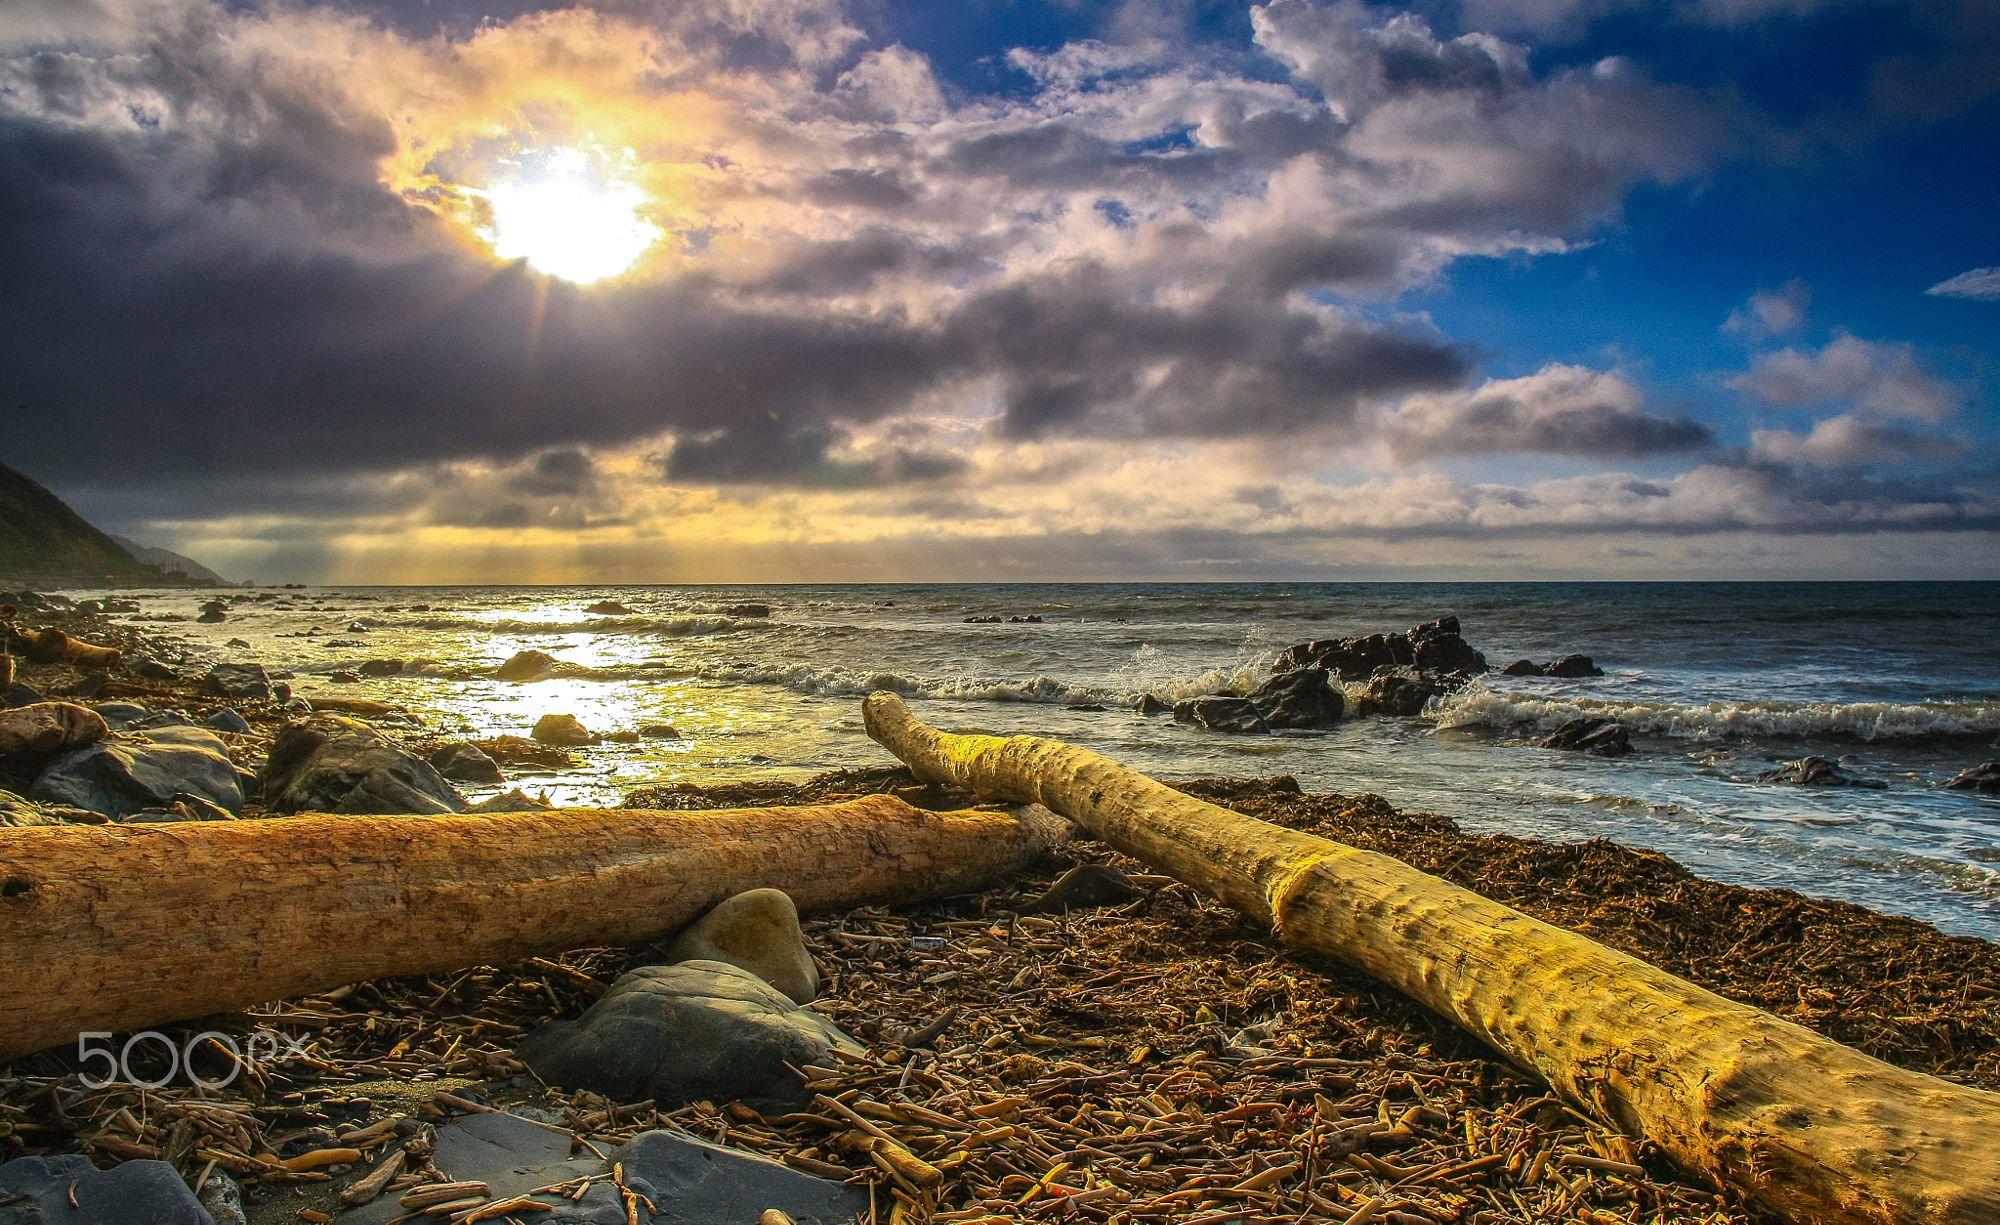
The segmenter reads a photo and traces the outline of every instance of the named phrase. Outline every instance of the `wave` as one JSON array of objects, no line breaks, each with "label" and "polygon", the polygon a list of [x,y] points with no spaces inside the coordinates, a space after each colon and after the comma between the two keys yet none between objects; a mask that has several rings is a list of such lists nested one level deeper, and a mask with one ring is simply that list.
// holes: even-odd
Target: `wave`
[{"label": "wave", "polygon": [[769,628],[773,623],[767,618],[741,618],[717,613],[662,617],[609,615],[558,621],[523,619],[492,620],[460,616],[425,617],[396,622],[396,628],[478,630],[496,634],[522,635],[575,633],[642,634],[676,638],[759,631]]},{"label": "wave", "polygon": [[1147,692],[1168,701],[1209,693],[1245,692],[1268,673],[1267,661],[1216,669],[1190,679],[1142,685],[1125,679],[1105,684],[1039,674],[1028,677],[922,676],[887,670],[870,670],[790,664],[723,663],[695,664],[680,673],[704,680],[751,685],[769,685],[812,696],[854,697],[885,689],[904,696],[946,700],[1063,705],[1093,703],[1116,708],[1133,706]]},{"label": "wave", "polygon": [[1616,719],[1638,734],[1693,740],[1766,737],[1839,737],[1866,741],[1923,737],[1982,737],[2000,734],[2000,702],[1893,703],[1889,702],[1715,701],[1703,704],[1545,696],[1497,691],[1480,680],[1434,703],[1429,712],[1440,728],[1483,727],[1548,731],[1573,718],[1585,716]]}]

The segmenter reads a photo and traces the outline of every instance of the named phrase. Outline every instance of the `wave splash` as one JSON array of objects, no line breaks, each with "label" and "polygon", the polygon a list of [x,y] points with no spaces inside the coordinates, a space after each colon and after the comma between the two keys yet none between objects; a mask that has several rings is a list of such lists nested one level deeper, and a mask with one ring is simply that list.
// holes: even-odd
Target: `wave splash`
[{"label": "wave splash", "polygon": [[1905,703],[1880,702],[1716,701],[1701,704],[1546,696],[1496,691],[1480,680],[1436,702],[1429,712],[1440,728],[1488,727],[1498,729],[1548,731],[1575,717],[1612,718],[1639,734],[1690,740],[1768,737],[1830,737],[1868,741],[1924,737],[1982,737],[2000,733],[2000,704],[1976,702]]}]

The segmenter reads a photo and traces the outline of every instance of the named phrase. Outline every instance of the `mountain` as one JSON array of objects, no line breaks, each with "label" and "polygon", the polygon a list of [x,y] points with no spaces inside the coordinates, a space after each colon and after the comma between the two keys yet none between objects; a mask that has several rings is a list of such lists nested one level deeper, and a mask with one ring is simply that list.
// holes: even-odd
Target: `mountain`
[{"label": "mountain", "polygon": [[146,564],[106,534],[87,522],[46,488],[13,469],[0,464],[0,582],[43,585],[158,584],[173,582],[159,567]]},{"label": "mountain", "polygon": [[110,538],[141,562],[158,568],[170,576],[178,573],[197,583],[230,586],[231,582],[193,559],[166,549],[142,544],[121,535],[111,534]]}]

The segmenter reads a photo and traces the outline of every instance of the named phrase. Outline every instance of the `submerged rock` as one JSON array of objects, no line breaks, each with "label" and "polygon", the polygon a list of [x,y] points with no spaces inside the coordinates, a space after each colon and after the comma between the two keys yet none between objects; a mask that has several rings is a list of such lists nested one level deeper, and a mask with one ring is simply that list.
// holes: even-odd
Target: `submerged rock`
[{"label": "submerged rock", "polygon": [[577,1020],[552,1022],[526,1036],[515,1052],[541,1079],[563,1088],[586,1089],[620,1102],[654,1099],[671,1103],[698,1099],[793,1098],[800,1085],[791,1068],[823,1062],[832,1048],[860,1054],[861,1048],[828,1021],[800,1007],[771,984],[737,966],[711,961],[690,961],[673,965],[642,967],[623,976]]},{"label": "submerged rock", "polygon": [[545,769],[561,769],[574,767],[581,763],[575,755],[560,747],[542,744],[528,738],[507,734],[471,742],[474,746],[487,754],[503,766],[529,766]]},{"label": "submerged rock", "polygon": [[1758,781],[1785,783],[1809,786],[1840,786],[1882,790],[1887,784],[1878,780],[1860,778],[1846,773],[1837,761],[1821,756],[1809,756],[1798,760],[1786,762],[1757,776]]},{"label": "submerged rock", "polygon": [[466,799],[430,765],[366,725],[339,716],[322,714],[285,726],[275,736],[259,783],[267,807],[274,813],[317,812],[340,813],[437,813],[465,811]]},{"label": "submerged rock", "polygon": [[1325,668],[1309,667],[1280,673],[1267,679],[1247,696],[1271,728],[1309,729],[1330,727],[1339,721],[1344,711],[1345,694],[1331,683],[1330,674]]},{"label": "submerged rock", "polygon": [[2000,792],[2000,762],[1989,761],[1968,768],[1945,784],[1947,788],[1985,792]]},{"label": "submerged rock", "polygon": [[494,673],[496,679],[521,682],[530,681],[542,678],[554,670],[558,662],[555,658],[543,652],[534,650],[523,650],[508,659]]},{"label": "submerged rock", "polygon": [[541,743],[567,747],[576,747],[590,744],[595,738],[572,714],[545,714],[537,722],[531,732],[532,739]]},{"label": "submerged rock", "polygon": [[1582,716],[1568,720],[1540,743],[1540,747],[1582,752],[1605,757],[1626,755],[1631,751],[1629,732],[1625,726],[1609,718]]},{"label": "submerged rock", "polygon": [[473,744],[460,742],[441,746],[430,755],[429,763],[444,779],[482,784],[499,784],[505,780],[500,765],[488,754]]},{"label": "submerged rock", "polygon": [[213,1225],[213,1220],[176,1171],[165,1160],[127,1160],[100,1172],[85,1155],[19,1157],[0,1166],[0,1225]]},{"label": "submerged rock", "polygon": [[1256,705],[1246,698],[1220,695],[1206,695],[1180,701],[1173,707],[1173,716],[1176,722],[1202,727],[1207,730],[1240,734],[1268,733],[1271,728]]},{"label": "submerged rock", "polygon": [[167,807],[184,795],[212,803],[232,814],[240,812],[244,801],[241,779],[221,739],[209,730],[180,726],[123,731],[58,758],[36,780],[28,794],[34,800],[75,806],[116,820],[146,809]]},{"label": "submerged rock", "polygon": [[230,700],[242,702],[271,700],[275,694],[272,680],[262,665],[248,663],[228,663],[215,665],[201,683],[203,692]]},{"label": "submerged rock", "polygon": [[641,725],[637,730],[642,737],[654,739],[676,740],[682,738],[681,732],[671,724],[655,722]]},{"label": "submerged rock", "polygon": [[770,887],[742,892],[722,901],[678,936],[665,951],[670,962],[709,961],[725,963],[751,972],[801,1005],[818,997],[821,983],[819,972],[806,947],[796,907],[788,894]]},{"label": "submerged rock", "polygon": [[406,661],[399,659],[370,659],[360,664],[357,670],[360,676],[370,678],[386,678],[401,675],[406,668]]}]

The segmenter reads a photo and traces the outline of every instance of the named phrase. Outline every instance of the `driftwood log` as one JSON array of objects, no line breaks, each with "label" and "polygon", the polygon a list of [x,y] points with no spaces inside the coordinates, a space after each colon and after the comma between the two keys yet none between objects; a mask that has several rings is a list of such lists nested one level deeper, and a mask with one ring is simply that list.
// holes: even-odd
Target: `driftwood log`
[{"label": "driftwood log", "polygon": [[493,964],[581,946],[637,942],[675,932],[726,896],[762,886],[782,887],[804,911],[824,911],[980,890],[1032,863],[1064,836],[1067,824],[1039,810],[932,813],[887,796],[828,805],[693,812],[577,809],[521,814],[298,817],[153,825],[36,827],[0,831],[0,1059],[72,1042],[84,1031],[122,1031],[322,990],[356,981]]},{"label": "driftwood log", "polygon": [[2000,1097],[1886,1064],[1762,1010],[1733,1002],[1652,966],[1382,855],[1269,824],[1187,796],[1091,751],[1038,737],[943,734],[917,720],[894,694],[869,696],[864,714],[869,734],[926,780],[956,784],[983,798],[1045,805],[1096,837],[1263,922],[1287,942],[1360,968],[1457,1023],[1570,1099],[1636,1136],[1651,1140],[1690,1171],[1736,1187],[1765,1207],[1797,1221],[1914,1225],[1993,1225],[2000,1220]]}]

